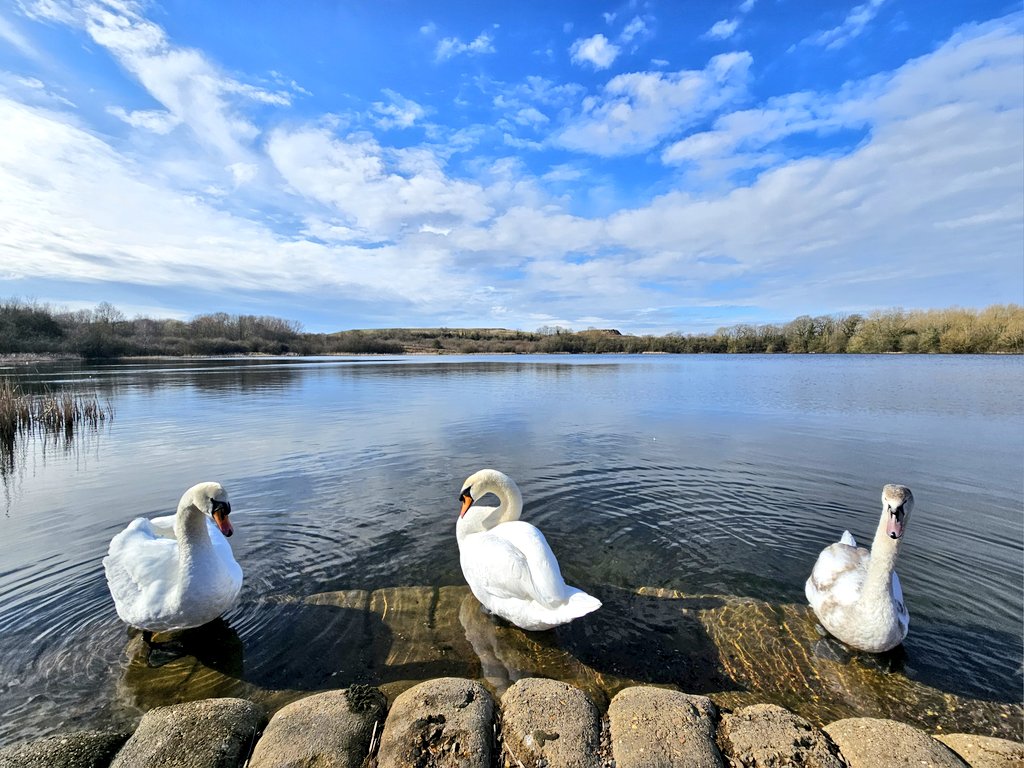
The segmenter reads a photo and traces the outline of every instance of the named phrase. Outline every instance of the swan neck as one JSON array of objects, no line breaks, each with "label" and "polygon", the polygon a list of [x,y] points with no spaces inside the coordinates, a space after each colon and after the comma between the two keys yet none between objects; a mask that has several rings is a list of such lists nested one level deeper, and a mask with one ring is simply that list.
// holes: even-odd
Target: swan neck
[{"label": "swan neck", "polygon": [[179,553],[179,567],[181,571],[188,571],[194,564],[197,554],[212,547],[207,528],[205,514],[192,503],[188,502],[180,505],[176,515],[175,527]]},{"label": "swan neck", "polygon": [[898,553],[901,539],[891,539],[887,533],[887,511],[883,509],[882,515],[872,543],[871,555],[865,585],[865,589],[884,589],[887,593],[890,588],[891,579]]},{"label": "swan neck", "polygon": [[495,514],[496,520],[496,524],[520,519],[522,511],[522,496],[517,486],[508,485],[498,489],[495,493],[500,502]]},{"label": "swan neck", "polygon": [[461,544],[465,536],[489,530],[502,523],[520,519],[522,508],[522,494],[514,484],[494,483],[487,486],[479,488],[480,496],[490,493],[494,494],[499,502],[498,507],[472,507],[457,521],[456,530],[457,541]]}]

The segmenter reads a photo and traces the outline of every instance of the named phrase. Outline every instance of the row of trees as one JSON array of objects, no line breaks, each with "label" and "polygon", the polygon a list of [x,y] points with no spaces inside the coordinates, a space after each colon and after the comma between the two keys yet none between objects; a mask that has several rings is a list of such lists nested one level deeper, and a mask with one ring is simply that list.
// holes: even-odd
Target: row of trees
[{"label": "row of trees", "polygon": [[785,324],[740,324],[721,328],[710,334],[671,333],[664,336],[630,336],[611,330],[574,330],[548,325],[533,333],[502,329],[460,329],[438,328],[355,330],[331,334],[304,333],[300,323],[269,316],[217,313],[200,315],[188,320],[129,318],[105,301],[94,309],[70,312],[16,299],[0,300],[0,353],[71,354],[91,358],[152,355],[337,354],[425,352],[448,353],[508,352],[517,353],[885,353],[1024,353],[1024,306],[996,304],[980,311],[960,308],[906,312],[900,309],[852,315],[801,316]]}]

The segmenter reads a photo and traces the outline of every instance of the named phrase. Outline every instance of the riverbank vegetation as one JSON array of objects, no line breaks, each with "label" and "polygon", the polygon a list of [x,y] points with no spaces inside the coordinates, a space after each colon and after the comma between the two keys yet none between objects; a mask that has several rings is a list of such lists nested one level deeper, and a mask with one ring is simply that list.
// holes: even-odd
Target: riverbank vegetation
[{"label": "riverbank vegetation", "polygon": [[982,310],[957,308],[906,311],[894,309],[866,314],[800,316],[785,324],[736,324],[705,334],[672,333],[662,336],[633,336],[611,329],[578,330],[547,326],[534,331],[495,329],[409,328],[350,330],[327,334],[303,332],[300,323],[271,316],[215,314],[198,315],[187,321],[171,319],[129,318],[105,301],[92,310],[64,311],[42,304],[12,299],[0,301],[0,354],[66,355],[89,358],[136,356],[233,355],[260,354],[557,353],[1024,353],[1024,307],[1015,304],[991,306]]}]

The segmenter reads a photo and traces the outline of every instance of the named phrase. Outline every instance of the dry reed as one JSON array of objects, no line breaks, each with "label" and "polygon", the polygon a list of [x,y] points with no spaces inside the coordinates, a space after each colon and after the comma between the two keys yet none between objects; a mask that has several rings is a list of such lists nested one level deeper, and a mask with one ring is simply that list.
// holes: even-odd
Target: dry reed
[{"label": "dry reed", "polygon": [[23,393],[10,379],[1,379],[0,384],[0,443],[11,446],[18,434],[30,434],[36,431],[55,436],[62,434],[67,438],[72,438],[76,426],[86,426],[96,429],[101,422],[113,417],[113,409],[109,401],[102,405],[96,395],[75,394],[64,390],[39,394]]}]

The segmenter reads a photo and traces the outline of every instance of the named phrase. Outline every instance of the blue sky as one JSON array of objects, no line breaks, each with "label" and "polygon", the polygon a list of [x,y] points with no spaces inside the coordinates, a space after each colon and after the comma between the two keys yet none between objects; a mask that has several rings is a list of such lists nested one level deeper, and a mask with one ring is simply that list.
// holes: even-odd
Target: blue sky
[{"label": "blue sky", "polygon": [[783,322],[799,315],[1024,302],[1024,17],[1019,3],[916,0],[563,3],[268,2],[16,0],[0,9],[0,294],[76,309],[108,300],[128,315],[187,318],[205,312],[268,314],[298,320],[311,331],[398,326],[614,328],[633,333],[701,332],[737,322]]}]

